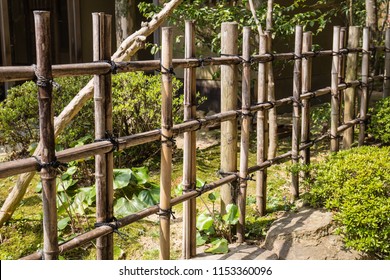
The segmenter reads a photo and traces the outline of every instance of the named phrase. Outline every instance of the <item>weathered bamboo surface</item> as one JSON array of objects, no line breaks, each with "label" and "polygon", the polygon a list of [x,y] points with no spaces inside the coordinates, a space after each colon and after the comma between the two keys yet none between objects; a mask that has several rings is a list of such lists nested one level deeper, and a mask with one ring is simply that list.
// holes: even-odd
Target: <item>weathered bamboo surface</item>
[{"label": "weathered bamboo surface", "polygon": [[36,71],[38,91],[39,119],[39,124],[40,140],[42,144],[43,151],[39,165],[42,188],[43,220],[43,257],[47,260],[53,260],[58,258],[57,216],[56,195],[56,170],[52,163],[56,162],[54,130],[54,114],[52,90],[51,56],[50,54],[51,50],[50,13],[46,11],[34,11],[34,16],[36,40],[36,50],[37,60]]},{"label": "weathered bamboo surface", "polygon": [[[111,73],[114,68],[116,73],[158,70],[160,66],[160,60],[131,61],[127,62],[113,62],[109,61],[99,61],[86,63],[60,64],[52,66],[52,74],[54,78],[69,76],[96,75],[101,75]],[[185,68],[209,66],[216,66],[238,64],[243,62],[241,57],[238,54],[237,56],[221,57],[192,58],[172,59],[172,66],[175,68]],[[0,82],[22,81],[27,80],[34,80],[35,76],[33,66],[4,66],[0,67]],[[294,53],[280,53],[278,54],[271,54],[255,55],[251,56],[251,62],[255,63],[264,62],[284,60],[292,60],[295,58]],[[311,57],[332,56],[332,50],[326,50],[315,52],[303,52],[301,56],[307,58]],[[357,53],[363,51],[357,47],[356,49],[345,49],[345,52],[352,53]],[[376,51],[381,51],[385,47],[376,47]]]},{"label": "weathered bamboo surface", "polygon": [[[98,153],[107,153],[112,150],[113,144],[109,141],[103,141],[83,145],[83,146],[76,147],[57,152],[57,158],[59,162],[64,163],[93,156]],[[223,113],[219,113],[211,116],[174,125],[172,129],[174,137],[186,132],[198,130],[199,127],[206,128],[222,122],[235,119],[241,114],[241,110],[232,110]],[[38,170],[39,166],[34,156],[29,158],[16,160],[0,163],[0,178],[4,178],[27,172]],[[159,140],[160,138],[160,131],[157,129],[132,135],[118,138],[118,150],[121,150],[139,145]],[[273,104],[267,102],[251,106],[250,111],[253,113],[262,110],[266,110],[273,106],[280,106],[290,104],[293,102],[290,98],[283,98],[275,101]],[[331,91],[330,86],[325,88],[302,94],[300,99],[315,98],[329,94]],[[346,83],[339,84],[339,91],[349,87],[361,86],[361,81],[354,81]],[[378,80],[383,80],[383,75],[375,75],[377,76],[367,78],[369,83]]]},{"label": "weathered bamboo surface", "polygon": [[[302,90],[302,53],[303,31],[303,26],[297,26],[295,32],[295,52],[294,50],[295,58],[294,64],[293,87],[293,95],[292,99],[293,103],[292,124],[292,140],[291,146],[292,160],[292,164],[299,164],[299,153],[300,131],[300,111],[301,102],[300,97]],[[292,181],[291,190],[292,200],[299,198],[299,174],[295,172],[292,172],[291,177],[291,183]]]},{"label": "weathered bamboo surface", "polygon": [[[236,118],[231,120],[221,123],[221,132],[220,137],[221,141],[220,154],[220,171],[224,173],[235,172],[237,169],[237,148],[238,136],[237,129],[238,127]],[[237,65],[233,64],[231,65],[225,65],[221,66],[221,95],[220,100],[222,113],[228,111],[237,109],[238,99],[238,69]],[[223,23],[221,27],[221,51],[224,56],[234,56],[238,55],[238,23],[227,22],[229,23]],[[220,193],[221,199],[221,215],[226,212],[225,208],[229,204],[236,202],[236,193],[235,195],[236,185],[228,184],[221,187]]]}]

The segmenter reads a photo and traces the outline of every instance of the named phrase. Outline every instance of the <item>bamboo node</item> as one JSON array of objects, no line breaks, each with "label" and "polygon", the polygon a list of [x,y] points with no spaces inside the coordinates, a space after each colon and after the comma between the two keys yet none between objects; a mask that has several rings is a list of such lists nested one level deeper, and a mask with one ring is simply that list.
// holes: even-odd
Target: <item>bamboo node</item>
[{"label": "bamboo node", "polygon": [[57,169],[61,167],[67,168],[65,167],[69,166],[65,163],[62,163],[57,160],[57,158],[56,158],[52,161],[48,163],[42,163],[40,159],[36,156],[33,156],[33,157],[36,161],[38,165],[37,170],[39,172],[44,168],[52,167],[53,168]]},{"label": "bamboo node", "polygon": [[112,217],[111,221],[105,222],[98,222],[94,224],[95,229],[96,228],[104,226],[108,226],[112,228],[113,232],[117,233],[119,237],[120,237],[124,240],[126,240],[126,238],[124,238],[129,236],[125,233],[119,231],[119,224],[118,220],[114,217]]},{"label": "bamboo node", "polygon": [[172,207],[168,209],[164,209],[160,208],[159,204],[158,206],[159,208],[159,212],[156,213],[157,215],[161,217],[165,217],[167,218],[172,217],[172,219],[176,219],[175,215],[174,217],[175,212],[173,210],[172,212]]}]

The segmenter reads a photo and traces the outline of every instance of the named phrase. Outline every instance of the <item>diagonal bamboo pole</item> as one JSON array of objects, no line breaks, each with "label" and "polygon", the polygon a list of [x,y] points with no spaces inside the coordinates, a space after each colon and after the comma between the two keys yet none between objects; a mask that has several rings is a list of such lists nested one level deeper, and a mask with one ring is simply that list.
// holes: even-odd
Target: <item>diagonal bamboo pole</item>
[{"label": "diagonal bamboo pole", "polygon": [[[144,46],[144,42],[148,36],[154,32],[183,0],[172,0],[164,6],[160,13],[156,14],[150,22],[146,24],[140,29],[125,40],[111,58],[111,60],[119,61],[123,61],[133,55]],[[57,137],[79,112],[89,99],[91,99],[93,95],[93,80],[90,80],[88,84],[82,89],[79,92],[55,119],[54,124],[54,132]],[[0,211],[0,227],[7,221],[9,220],[22,199],[28,187],[36,172],[30,172],[21,175],[18,177],[17,182],[8,196]],[[42,148],[41,143],[33,154],[36,156],[40,155]]]}]

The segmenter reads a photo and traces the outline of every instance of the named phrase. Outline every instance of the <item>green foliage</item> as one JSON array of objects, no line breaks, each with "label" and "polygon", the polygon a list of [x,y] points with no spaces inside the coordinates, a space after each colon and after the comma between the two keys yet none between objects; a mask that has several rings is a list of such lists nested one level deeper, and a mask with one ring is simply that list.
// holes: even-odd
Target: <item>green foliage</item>
[{"label": "green foliage", "polygon": [[330,103],[327,102],[313,107],[310,111],[310,117],[311,133],[315,135],[320,135],[326,132],[330,126],[331,108]]},{"label": "green foliage", "polygon": [[208,197],[210,201],[213,205],[212,210],[208,208],[208,211],[200,213],[197,217],[196,223],[197,233],[197,247],[206,244],[208,245],[204,252],[214,253],[212,254],[227,253],[228,251],[228,243],[232,241],[232,232],[233,226],[238,223],[239,214],[237,205],[231,204],[226,205],[226,214],[222,215],[214,208],[217,197],[215,193],[210,193]]},{"label": "green foliage", "polygon": [[[192,0],[184,0],[175,10],[168,20],[172,24],[184,30],[184,20],[194,20],[196,23],[196,37],[198,41],[198,45],[215,53],[220,53],[220,30],[222,22],[237,22],[240,29],[244,26],[251,26],[254,31],[257,32],[257,28],[248,4],[248,0],[234,1],[214,1]],[[300,25],[304,26],[305,30],[309,30],[316,34],[323,31],[328,24],[330,24],[334,17],[344,17],[348,22],[349,1],[346,0],[337,2],[332,0],[309,1],[305,0],[298,0],[285,3],[274,3],[273,8],[273,32],[283,45],[287,36],[293,35],[296,25]],[[161,10],[161,6],[156,6],[149,3],[141,2],[138,7],[141,13],[147,18],[152,18],[154,14]],[[266,17],[267,1],[256,1],[261,3],[256,8],[257,17],[262,25],[262,29],[266,30]],[[363,0],[359,0],[354,6],[355,24],[362,22],[364,23],[365,9]],[[257,47],[259,42],[252,42]],[[154,52],[157,48],[154,46]]]},{"label": "green foliage", "polygon": [[[8,90],[8,94],[6,99],[0,103],[0,145],[7,145],[15,151],[20,151],[14,156],[27,156],[35,147],[39,139],[38,99],[37,96],[37,87],[34,82],[30,81],[14,87]],[[93,103],[89,102],[59,138],[57,141],[58,148],[67,147],[75,145],[74,141],[86,135],[86,131],[92,134],[93,130],[93,121],[91,125],[87,120],[93,120]],[[54,114],[58,115],[83,86],[89,81],[90,77],[69,77],[56,79],[56,81],[61,87],[60,91],[54,90],[53,99]]]},{"label": "green foliage", "polygon": [[[161,121],[161,75],[147,75],[142,72],[135,73],[125,73],[114,75],[112,80],[113,102],[113,114],[114,134],[121,136],[130,135],[158,128]],[[39,140],[39,129],[37,87],[32,81],[9,89],[7,99],[0,103],[0,145],[7,145],[12,149],[19,152],[13,157],[21,157],[31,155]],[[93,142],[94,136],[94,122],[93,103],[91,99],[60,136],[56,140],[58,150]],[[90,77],[68,77],[56,79],[60,86],[60,91],[54,90],[53,97],[53,103],[56,117],[85,84],[89,81]],[[137,165],[160,149],[157,143],[151,143],[117,153],[117,167],[124,163]],[[183,98],[178,93],[182,83],[174,77],[173,82],[173,90],[174,98],[173,102],[174,118],[175,123],[181,121]]]},{"label": "green foliage", "polygon": [[[70,238],[82,228],[88,228],[88,215],[95,213],[96,201],[96,186],[82,187],[78,183],[77,175],[79,171],[78,162],[71,162],[68,168],[61,175],[57,180],[57,207],[59,219],[57,225],[61,239],[65,237]],[[149,170],[145,167],[140,168],[126,169],[114,169],[114,212],[116,217],[122,217],[139,211],[158,203],[159,199],[159,186],[151,181],[149,175]],[[40,192],[42,191],[40,183],[35,191]]]},{"label": "green foliage", "polygon": [[334,218],[339,227],[338,232],[343,235],[347,246],[364,252],[377,254],[380,258],[390,258],[390,164],[389,159],[390,147],[381,148],[375,147],[361,147],[333,154],[327,158],[325,162],[313,166],[313,185],[306,199],[314,206],[324,206],[328,209],[336,211]]},{"label": "green foliage", "polygon": [[374,138],[377,139],[386,144],[390,144],[390,97],[382,99],[376,103],[374,108],[370,109],[371,116],[371,120],[368,127],[368,132],[373,135]]}]

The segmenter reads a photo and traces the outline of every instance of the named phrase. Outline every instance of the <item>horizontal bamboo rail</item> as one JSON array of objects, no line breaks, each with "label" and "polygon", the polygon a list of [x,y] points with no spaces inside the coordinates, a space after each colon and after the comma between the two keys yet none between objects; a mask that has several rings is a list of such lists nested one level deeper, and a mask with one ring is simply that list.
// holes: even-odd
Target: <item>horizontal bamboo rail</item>
[{"label": "horizontal bamboo rail", "polygon": [[[108,61],[99,61],[86,63],[60,64],[52,66],[52,74],[54,78],[69,76],[96,75],[103,75],[111,72],[116,73],[120,73],[140,71],[152,71],[160,69],[160,60],[146,60],[144,61],[116,62]],[[233,56],[178,59],[172,59],[172,66],[175,68],[188,68],[208,66],[219,66],[224,65],[239,64],[243,62],[243,58],[235,55]],[[0,67],[0,82],[7,82],[33,80],[36,78],[34,70],[34,65],[29,66],[6,66]],[[292,60],[296,59],[294,53],[281,53],[277,54],[273,54],[255,55],[251,56],[250,62],[254,63],[283,60]],[[301,58],[328,56],[332,56],[333,52],[329,50],[314,52],[303,52]],[[355,49],[347,49],[341,50],[340,54],[354,53],[358,53],[362,51],[359,47]],[[383,51],[385,47],[374,47],[375,51]]]},{"label": "horizontal bamboo rail", "polygon": [[[72,161],[84,158],[92,157],[98,153],[107,153],[111,151],[114,144],[109,141],[102,141],[71,148],[57,152],[57,160],[62,163],[66,163]],[[222,113],[220,113],[200,119],[193,120],[174,125],[172,130],[175,137],[186,132],[195,131],[201,128],[211,127],[219,123],[235,119],[241,115],[241,110],[232,110]],[[39,166],[37,159],[33,157],[0,163],[0,178],[4,178],[20,174],[37,170]],[[154,130],[117,138],[118,146],[118,150],[121,150],[159,140],[162,137],[159,129]],[[283,98],[271,103],[267,102],[249,107],[252,113],[262,110],[267,110],[274,106],[276,107],[290,104],[294,101],[290,98]],[[326,87],[315,91],[302,94],[300,99],[308,99],[328,95],[331,91],[330,87]],[[350,86],[358,86],[362,83],[359,81],[353,81],[346,84],[344,83],[339,85],[339,90],[343,90]],[[369,83],[378,80],[383,80],[383,75],[378,75],[369,78]]]}]

